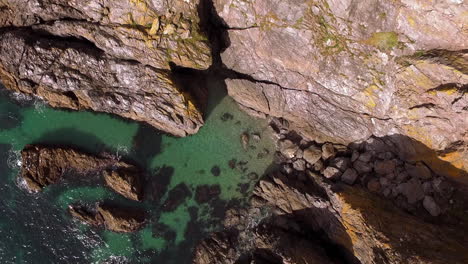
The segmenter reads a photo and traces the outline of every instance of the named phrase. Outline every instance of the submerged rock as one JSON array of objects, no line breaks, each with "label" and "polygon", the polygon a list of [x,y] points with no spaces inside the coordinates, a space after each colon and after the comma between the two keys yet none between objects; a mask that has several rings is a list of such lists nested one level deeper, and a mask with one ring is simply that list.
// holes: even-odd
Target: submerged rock
[{"label": "submerged rock", "polygon": [[19,177],[24,180],[28,189],[34,192],[39,192],[45,187],[49,185],[58,183],[67,174],[78,174],[73,177],[89,177],[102,174],[108,186],[118,193],[130,199],[137,200],[141,200],[142,196],[141,176],[141,171],[135,166],[113,158],[105,158],[92,155],[69,148],[51,147],[36,145],[28,145],[21,151],[22,161],[22,165]]},{"label": "submerged rock", "polygon": [[113,206],[104,204],[100,204],[93,208],[87,208],[81,205],[71,205],[68,209],[71,215],[75,218],[85,223],[93,226],[102,227],[108,230],[115,232],[127,233],[134,232],[142,228],[146,221],[145,218],[145,212],[141,210],[132,208],[126,208],[118,206]]}]

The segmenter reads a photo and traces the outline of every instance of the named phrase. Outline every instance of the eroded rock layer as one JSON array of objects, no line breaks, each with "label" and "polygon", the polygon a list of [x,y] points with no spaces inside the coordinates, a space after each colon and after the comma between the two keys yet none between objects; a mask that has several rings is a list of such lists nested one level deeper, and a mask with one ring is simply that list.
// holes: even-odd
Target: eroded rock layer
[{"label": "eroded rock layer", "polygon": [[85,109],[116,114],[126,118],[146,122],[159,129],[178,136],[196,133],[203,123],[200,100],[196,100],[204,87],[190,90],[180,86],[171,71],[175,66],[205,71],[211,64],[211,51],[207,39],[201,31],[198,11],[199,1],[132,1],[128,0],[110,1],[42,1],[9,0],[0,2],[0,78],[6,87],[14,91],[37,95],[47,101],[51,106],[75,109]]},{"label": "eroded rock layer", "polygon": [[145,212],[141,210],[133,208],[127,208],[106,204],[99,204],[94,208],[90,208],[80,205],[71,205],[68,209],[69,213],[75,218],[83,222],[92,226],[101,227],[111,231],[125,233],[134,232],[142,228],[146,221],[145,217]]},{"label": "eroded rock layer", "polygon": [[245,75],[244,78],[227,80],[229,94],[243,106],[248,109],[289,120],[296,129],[308,138],[321,142],[327,141],[345,143],[365,140],[371,136],[384,136],[390,134],[400,134],[410,136],[434,150],[439,151],[439,157],[466,171],[468,167],[467,140],[468,122],[468,99],[466,94],[468,82],[468,41],[466,5],[463,1],[421,1],[415,0],[393,1],[368,0],[364,1],[344,0],[334,1],[328,0],[308,1],[215,0],[216,11],[227,25],[231,44],[222,55],[223,62],[230,68]]},{"label": "eroded rock layer", "polygon": [[99,176],[103,175],[107,185],[115,191],[128,199],[137,200],[141,200],[143,195],[142,180],[142,172],[135,166],[116,159],[112,157],[108,158],[95,156],[69,148],[50,147],[35,145],[29,145],[24,148],[21,153],[22,159],[22,164],[19,176],[25,183],[29,191],[38,192],[49,185],[58,183],[67,174],[77,174],[73,177]]}]

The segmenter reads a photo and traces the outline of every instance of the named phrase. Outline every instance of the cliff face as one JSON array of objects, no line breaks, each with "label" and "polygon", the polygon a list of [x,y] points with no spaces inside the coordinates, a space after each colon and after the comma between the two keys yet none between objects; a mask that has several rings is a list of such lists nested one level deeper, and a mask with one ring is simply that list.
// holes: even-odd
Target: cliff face
[{"label": "cliff face", "polygon": [[[439,156],[466,171],[468,167],[467,140],[468,121],[467,114],[468,57],[467,50],[468,40],[466,6],[462,1],[424,1],[414,0],[392,1],[354,1],[350,0],[316,1],[301,0],[293,1],[264,1],[216,0],[215,5],[219,16],[225,21],[231,44],[222,55],[223,62],[231,69],[244,74],[244,78],[227,80],[229,94],[243,106],[252,110],[289,120],[295,128],[310,139],[345,143],[366,140],[370,135],[381,136],[389,134],[406,134],[438,152]],[[418,152],[415,156],[427,155]]]},{"label": "cliff face", "polygon": [[204,86],[190,90],[181,86],[172,70],[175,66],[201,70],[206,70],[211,64],[211,50],[206,37],[199,27],[198,1],[138,1],[122,0],[109,2],[95,1],[43,1],[8,0],[0,2],[0,78],[7,88],[20,92],[37,95],[47,101],[51,106],[75,109],[85,109],[116,114],[134,120],[146,122],[157,128],[178,136],[196,133],[202,124],[201,104],[204,100]]}]

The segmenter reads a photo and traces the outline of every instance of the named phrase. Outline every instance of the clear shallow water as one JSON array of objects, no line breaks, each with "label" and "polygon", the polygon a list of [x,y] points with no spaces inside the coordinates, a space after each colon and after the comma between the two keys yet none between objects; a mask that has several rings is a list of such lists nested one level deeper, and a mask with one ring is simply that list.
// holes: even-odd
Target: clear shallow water
[{"label": "clear shallow water", "polygon": [[[12,100],[6,91],[0,92],[0,263],[100,263],[109,259],[116,263],[190,263],[193,247],[205,234],[218,228],[226,208],[244,203],[255,182],[255,173],[260,176],[271,166],[273,149],[264,121],[251,118],[239,110],[236,104],[220,89],[214,89],[223,85],[214,83],[206,124],[198,134],[185,138],[176,138],[164,135],[153,129],[143,125],[102,114],[51,109],[37,100]],[[147,170],[145,200],[141,203],[126,200],[109,190],[98,180],[64,182],[46,188],[42,193],[30,194],[21,189],[16,179],[19,167],[19,151],[27,144],[33,143],[69,145],[94,153],[110,152],[140,165]],[[76,202],[91,203],[108,200],[126,205],[145,208],[151,216],[149,223],[143,230],[132,234],[118,234],[87,226],[72,219],[66,211],[68,205]],[[197,187],[207,185],[219,185],[221,193],[209,202],[200,204],[195,199]],[[261,133],[261,142],[252,141],[247,152],[242,147],[240,136],[245,131]],[[238,162],[233,170],[228,163],[234,159]],[[180,199],[180,206],[169,206]],[[265,149],[269,151],[268,155],[261,157]]]}]

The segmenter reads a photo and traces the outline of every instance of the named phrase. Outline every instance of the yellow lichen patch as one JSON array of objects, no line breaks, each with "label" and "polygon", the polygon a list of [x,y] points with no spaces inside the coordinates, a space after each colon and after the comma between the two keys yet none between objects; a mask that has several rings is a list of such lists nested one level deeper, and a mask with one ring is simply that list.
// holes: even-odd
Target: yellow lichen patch
[{"label": "yellow lichen patch", "polygon": [[454,166],[459,169],[467,170],[468,168],[468,157],[461,152],[450,152],[452,153],[447,153],[439,156],[439,158],[450,163]]},{"label": "yellow lichen patch", "polygon": [[158,31],[160,26],[160,22],[159,18],[155,18],[153,21],[151,28],[148,33],[150,35],[156,35]]},{"label": "yellow lichen patch", "polygon": [[424,128],[407,125],[402,127],[404,128],[406,134],[423,144],[414,144],[415,151],[411,156],[405,157],[409,160],[414,161],[423,161],[430,166],[433,171],[440,175],[446,176],[461,182],[468,184],[468,177],[465,172],[468,167],[468,155],[462,152],[454,152],[438,155],[433,149],[437,148],[427,132]]},{"label": "yellow lichen patch", "polygon": [[410,26],[415,27],[416,26],[416,22],[415,22],[414,18],[410,17],[407,17],[407,20],[410,25]]},{"label": "yellow lichen patch", "polygon": [[415,91],[421,92],[426,91],[436,86],[436,83],[435,83],[429,78],[418,70],[417,68],[413,67],[408,67],[403,74],[402,79],[404,79],[406,84],[407,83],[412,85],[410,86],[413,86]]},{"label": "yellow lichen patch", "polygon": [[375,108],[377,105],[374,98],[374,92],[379,90],[379,88],[377,85],[373,84],[374,85],[371,85],[364,90],[364,94],[366,97],[366,106],[371,108]]},{"label": "yellow lichen patch", "polygon": [[432,140],[428,135],[427,131],[423,128],[421,127],[417,127],[410,125],[404,125],[403,128],[406,132],[407,135],[421,142],[430,148],[435,148],[434,144]]},{"label": "yellow lichen patch", "polygon": [[394,32],[377,32],[372,34],[372,36],[362,42],[365,44],[370,45],[382,50],[390,50],[397,46],[398,44],[398,34]]}]

